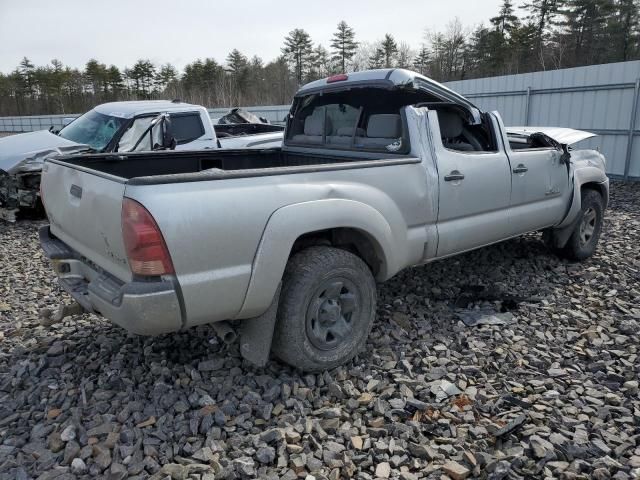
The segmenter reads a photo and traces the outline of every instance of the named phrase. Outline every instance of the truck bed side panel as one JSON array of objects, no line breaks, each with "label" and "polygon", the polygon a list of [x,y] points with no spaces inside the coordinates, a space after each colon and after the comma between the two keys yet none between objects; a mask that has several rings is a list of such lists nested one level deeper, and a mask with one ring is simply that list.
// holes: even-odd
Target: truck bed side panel
[{"label": "truck bed side panel", "polygon": [[[365,204],[378,211],[393,229],[395,251],[393,255],[401,266],[419,262],[423,256],[428,228],[434,221],[425,171],[418,159],[408,159],[410,163],[372,168],[335,170],[196,182],[143,185],[128,185],[125,195],[142,203],[156,219],[170,251],[184,300],[188,326],[237,317],[243,304],[251,276],[254,259],[265,228],[272,214],[283,207],[295,204],[311,204],[316,201],[330,199],[346,199]],[[350,227],[359,223],[344,220],[331,227]],[[286,263],[286,257],[277,261]]]}]

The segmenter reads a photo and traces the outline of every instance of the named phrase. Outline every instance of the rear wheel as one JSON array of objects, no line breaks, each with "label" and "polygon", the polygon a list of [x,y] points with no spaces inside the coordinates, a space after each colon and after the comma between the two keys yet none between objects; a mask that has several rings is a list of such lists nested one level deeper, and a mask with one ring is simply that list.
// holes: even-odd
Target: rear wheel
[{"label": "rear wheel", "polygon": [[344,363],[353,357],[365,343],[371,328],[375,314],[376,292],[375,280],[367,265],[357,256],[344,250],[325,246],[308,248],[296,254],[289,260],[284,275],[272,348],[273,353],[286,363],[306,371],[317,371],[331,368]]},{"label": "rear wheel", "polygon": [[604,212],[603,200],[601,194],[594,190],[588,189],[583,192],[582,199],[581,217],[566,245],[561,252],[564,256],[573,260],[584,260],[592,256],[597,246],[601,231],[603,222]]}]

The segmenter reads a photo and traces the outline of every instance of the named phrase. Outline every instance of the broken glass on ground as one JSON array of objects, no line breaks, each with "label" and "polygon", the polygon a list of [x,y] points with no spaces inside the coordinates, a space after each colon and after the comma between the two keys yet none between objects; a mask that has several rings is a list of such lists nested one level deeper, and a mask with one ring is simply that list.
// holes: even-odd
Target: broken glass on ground
[{"label": "broken glass on ground", "polygon": [[463,321],[464,325],[471,327],[483,325],[507,325],[514,322],[514,317],[512,313],[508,312],[500,313],[493,309],[475,309],[473,310],[468,310],[456,312],[456,316]]},{"label": "broken glass on ground", "polygon": [[454,384],[444,379],[440,380],[432,383],[430,390],[433,395],[435,395],[437,403],[440,403],[452,396],[458,395],[463,392]]}]

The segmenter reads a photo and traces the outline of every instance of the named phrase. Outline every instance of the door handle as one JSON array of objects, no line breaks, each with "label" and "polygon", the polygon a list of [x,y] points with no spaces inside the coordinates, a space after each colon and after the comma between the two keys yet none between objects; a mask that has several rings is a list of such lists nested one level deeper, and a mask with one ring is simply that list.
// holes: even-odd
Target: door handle
[{"label": "door handle", "polygon": [[77,185],[73,184],[72,184],[70,188],[70,194],[75,197],[79,199],[82,197],[82,192],[83,192],[82,188]]},{"label": "door handle", "polygon": [[527,172],[528,170],[528,169],[524,164],[520,164],[513,169],[513,173],[518,174],[523,174]]},{"label": "door handle", "polygon": [[444,181],[459,181],[464,179],[465,178],[464,174],[463,174],[457,170],[453,170],[449,175],[444,176]]}]

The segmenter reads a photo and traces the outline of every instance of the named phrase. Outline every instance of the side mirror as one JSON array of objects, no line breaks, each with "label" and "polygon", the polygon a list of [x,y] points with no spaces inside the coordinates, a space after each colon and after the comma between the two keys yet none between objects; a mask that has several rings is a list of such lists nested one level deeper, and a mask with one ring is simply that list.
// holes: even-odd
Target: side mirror
[{"label": "side mirror", "polygon": [[177,143],[173,134],[172,129],[172,124],[169,115],[165,115],[163,119],[162,132],[162,148],[164,149],[175,150]]},{"label": "side mirror", "polygon": [[560,158],[560,163],[568,165],[570,164],[571,155],[570,151],[570,147],[568,145],[562,144],[562,152],[563,152]]}]

